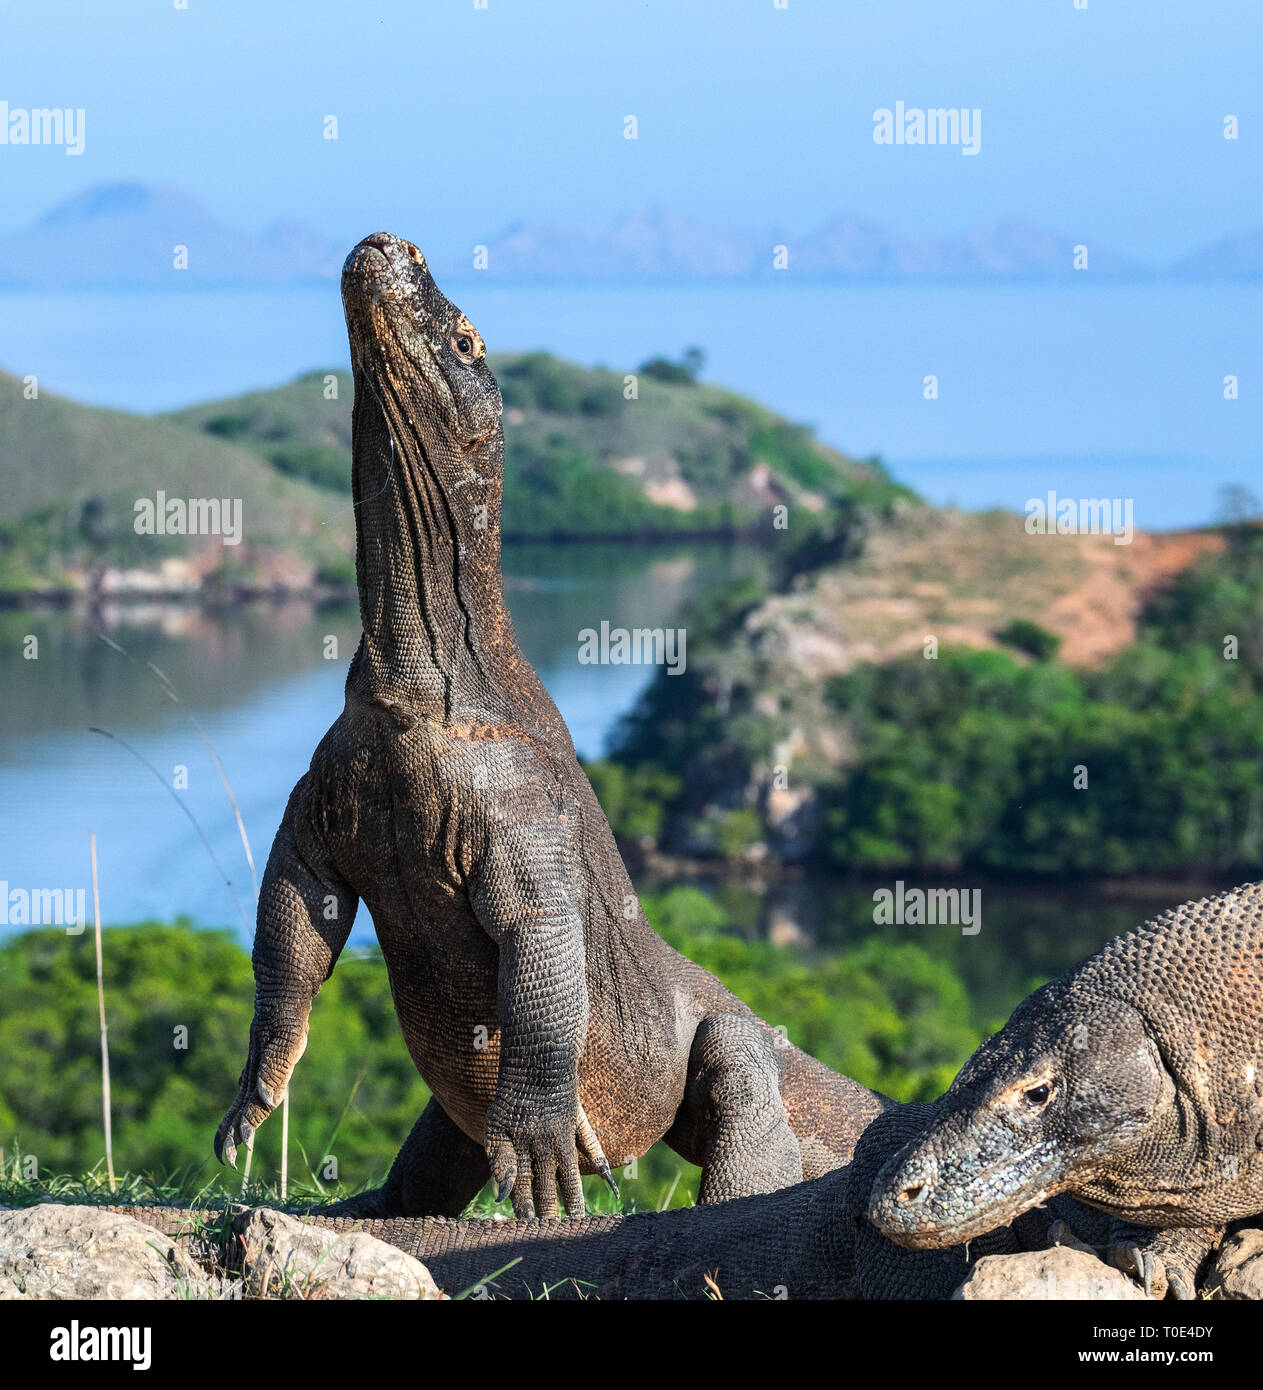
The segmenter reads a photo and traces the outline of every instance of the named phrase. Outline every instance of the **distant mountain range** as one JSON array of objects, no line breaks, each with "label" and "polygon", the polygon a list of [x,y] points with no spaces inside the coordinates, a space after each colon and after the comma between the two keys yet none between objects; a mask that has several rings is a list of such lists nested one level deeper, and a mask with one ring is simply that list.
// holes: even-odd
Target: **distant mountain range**
[{"label": "distant mountain range", "polygon": [[[823,282],[864,282],[927,278],[974,281],[1063,279],[1084,273],[1073,269],[1075,238],[1013,221],[979,227],[959,236],[915,240],[858,217],[838,216],[808,235],[796,236],[772,229],[723,229],[688,220],[668,209],[656,208],[626,216],[606,231],[593,233],[536,222],[516,222],[485,243],[485,269],[475,272],[475,247],[455,253],[424,246],[437,276],[453,280],[481,272],[502,280],[593,282],[759,281],[778,275]],[[96,185],[56,205],[26,229],[0,236],[0,290],[240,287],[266,289],[327,282],[337,276],[350,242],[333,242],[298,221],[276,221],[257,234],[226,226],[187,193],[135,183]],[[1149,267],[1103,245],[1089,243],[1089,273],[1117,278],[1255,278],[1263,276],[1263,230],[1223,238],[1166,267]],[[783,246],[787,269],[774,270],[774,255]],[[179,247],[185,248],[186,268],[175,268]]]}]

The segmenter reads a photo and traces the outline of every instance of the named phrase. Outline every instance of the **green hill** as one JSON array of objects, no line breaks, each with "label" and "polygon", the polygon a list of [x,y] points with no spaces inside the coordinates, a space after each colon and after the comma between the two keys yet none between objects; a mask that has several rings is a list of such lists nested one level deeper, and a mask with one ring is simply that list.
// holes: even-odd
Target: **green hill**
[{"label": "green hill", "polygon": [[[350,494],[352,382],[348,372],[310,372],[283,386],[198,405],[163,417],[168,422],[201,437],[248,450],[281,474],[298,477],[323,488]],[[326,380],[336,380],[337,399],[326,399]]]},{"label": "green hill", "polygon": [[[610,370],[581,368],[542,353],[492,357],[506,407],[505,535],[510,538],[635,536],[692,532],[721,533],[766,524],[771,506],[783,502],[820,513],[840,497],[883,504],[899,492],[876,462],[858,463],[817,442],[809,431],[736,394],[694,381],[693,366],[656,359],[636,372],[635,399],[626,399],[625,375]],[[348,491],[352,388],[347,373],[310,373],[284,387],[199,406],[170,415],[172,421],[256,451],[280,472]],[[337,378],[337,399],[327,399],[326,382]]]},{"label": "green hill", "polygon": [[[353,527],[350,515],[331,526],[322,524],[338,509],[337,500],[304,480],[284,477],[253,451],[167,421],[81,405],[42,391],[37,400],[25,400],[20,380],[0,372],[0,465],[7,483],[0,495],[0,592],[82,587],[89,571],[159,570],[164,560],[178,559],[184,583],[204,574],[230,575],[242,582],[287,587],[322,575],[344,581],[352,577]],[[241,544],[228,546],[217,536],[138,535],[135,528],[137,499],[155,499],[160,490],[169,498],[224,498],[241,500]]]},{"label": "green hill", "polygon": [[1033,546],[1019,515],[910,508],[868,533],[862,553],[819,565],[772,592],[731,595],[727,606],[689,612],[688,670],[676,678],[659,672],[617,732],[611,758],[588,769],[617,834],[630,845],[651,839],[691,857],[809,860],[835,871],[878,874],[1129,875],[1178,874],[1227,878],[1255,874],[1263,846],[1263,793],[1257,768],[1263,721],[1263,530],[1251,525],[1161,536],[1139,534],[1124,548],[1105,535],[1064,535],[1056,546]]},{"label": "green hill", "polygon": [[[345,373],[307,373],[287,385],[153,417],[88,407],[45,393],[28,402],[17,379],[0,373],[0,457],[9,485],[0,501],[0,594],[94,588],[112,591],[305,590],[317,583],[353,583],[353,520],[349,508],[352,383]],[[656,359],[638,369],[633,391],[619,372],[581,368],[540,353],[493,359],[506,403],[505,535],[508,539],[715,536],[770,528],[772,508],[782,503],[823,524],[851,503],[882,505],[907,492],[891,482],[878,462],[857,463],[817,442],[809,431],[736,394],[695,381],[696,362]],[[241,499],[242,544],[226,546],[218,536],[138,535],[134,526],[137,500],[170,497]]]}]

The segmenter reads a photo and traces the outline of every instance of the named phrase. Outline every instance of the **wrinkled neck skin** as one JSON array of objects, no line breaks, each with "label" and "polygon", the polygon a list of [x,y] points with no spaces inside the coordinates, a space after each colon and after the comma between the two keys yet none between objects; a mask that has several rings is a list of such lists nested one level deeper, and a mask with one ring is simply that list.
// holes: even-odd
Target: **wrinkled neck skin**
[{"label": "wrinkled neck skin", "polygon": [[492,675],[507,647],[517,651],[511,623],[504,603],[500,563],[500,502],[504,436],[500,427],[466,450],[417,426],[415,408],[387,365],[374,364],[371,351],[356,353],[352,480],[357,532],[356,562],[363,635],[348,686],[365,699],[402,701],[420,715],[447,723],[463,719],[493,720],[503,714],[503,698]]}]

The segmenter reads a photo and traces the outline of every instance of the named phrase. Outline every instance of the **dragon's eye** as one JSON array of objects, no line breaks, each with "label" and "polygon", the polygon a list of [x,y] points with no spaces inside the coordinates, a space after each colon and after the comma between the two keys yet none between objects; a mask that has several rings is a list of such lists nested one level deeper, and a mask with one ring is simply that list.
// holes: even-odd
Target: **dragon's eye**
[{"label": "dragon's eye", "polygon": [[1046,1105],[1052,1093],[1052,1082],[1044,1082],[1023,1092],[1023,1099],[1030,1105],[1037,1108]]},{"label": "dragon's eye", "polygon": [[460,355],[467,358],[472,357],[474,346],[471,338],[463,333],[452,336],[451,343],[455,351]]}]

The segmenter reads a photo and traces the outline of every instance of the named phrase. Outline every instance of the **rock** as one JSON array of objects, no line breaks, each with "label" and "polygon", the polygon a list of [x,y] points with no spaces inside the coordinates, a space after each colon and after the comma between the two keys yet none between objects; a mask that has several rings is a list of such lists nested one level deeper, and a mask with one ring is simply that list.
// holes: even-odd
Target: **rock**
[{"label": "rock", "polygon": [[268,1209],[258,1209],[236,1215],[231,1226],[240,1243],[239,1258],[248,1296],[306,1299],[445,1299],[423,1263],[392,1246],[363,1232],[339,1232],[304,1224],[300,1218]]},{"label": "rock", "polygon": [[87,1206],[44,1204],[30,1208],[0,1211],[0,1299],[105,1299],[152,1300],[175,1296],[180,1282],[171,1261],[172,1242],[155,1229],[132,1218]]},{"label": "rock", "polygon": [[1204,1290],[1209,1297],[1230,1300],[1263,1300],[1263,1229],[1245,1229],[1225,1240],[1204,1281]]},{"label": "rock", "polygon": [[1145,1300],[1146,1296],[1141,1288],[1122,1273],[1106,1265],[1093,1253],[1063,1245],[1048,1250],[1009,1255],[988,1256],[980,1259],[952,1297],[957,1300]]}]

